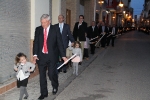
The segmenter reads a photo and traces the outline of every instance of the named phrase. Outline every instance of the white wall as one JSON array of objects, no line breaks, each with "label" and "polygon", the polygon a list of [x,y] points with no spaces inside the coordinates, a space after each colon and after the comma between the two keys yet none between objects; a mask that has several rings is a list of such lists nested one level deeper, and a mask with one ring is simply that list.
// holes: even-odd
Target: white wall
[{"label": "white wall", "polygon": [[61,13],[61,0],[52,0],[52,24],[54,24],[58,23],[58,15],[62,14]]},{"label": "white wall", "polygon": [[83,7],[80,3],[80,15],[84,15],[84,5]]},{"label": "white wall", "polygon": [[50,11],[49,10],[50,7],[48,6],[50,5],[49,0],[31,0],[31,39],[35,38],[34,37],[34,32],[36,27],[41,25],[40,20],[41,15],[44,14],[49,14]]},{"label": "white wall", "polygon": [[30,25],[31,21],[30,16],[31,16],[30,9],[30,0],[1,0],[0,3],[0,41],[0,83],[2,83],[8,80],[13,78],[11,77],[15,77],[15,73],[12,68],[14,64],[15,57],[19,52],[23,52],[28,58],[30,55]]},{"label": "white wall", "polygon": [[44,14],[49,14],[49,0],[36,0],[35,5],[35,27],[39,26],[40,24],[41,26],[40,19],[41,15]]}]

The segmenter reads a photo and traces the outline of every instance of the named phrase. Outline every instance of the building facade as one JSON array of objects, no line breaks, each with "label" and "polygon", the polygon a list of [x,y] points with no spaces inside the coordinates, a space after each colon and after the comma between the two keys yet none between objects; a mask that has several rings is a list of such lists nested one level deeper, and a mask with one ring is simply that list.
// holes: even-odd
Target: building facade
[{"label": "building facade", "polygon": [[[0,30],[1,28],[0,39],[0,64],[1,62],[0,69],[1,67],[0,74],[0,83],[4,85],[0,85],[0,94],[16,86],[15,77],[15,73],[13,69],[16,53],[17,55],[20,51],[26,54],[30,62],[31,61],[33,56],[32,53],[32,48],[34,36],[34,32],[36,27],[41,25],[40,20],[41,15],[44,14],[49,14],[51,17],[51,23],[54,24],[58,23],[58,15],[62,14],[65,18],[65,22],[70,25],[71,31],[73,31],[74,26],[75,22],[77,22],[79,18],[79,15],[84,15],[85,17],[85,22],[87,22],[89,26],[94,19],[95,21],[95,8],[96,0],[2,0],[0,4],[0,17],[1,21],[0,26],[1,24]],[[35,71],[34,75],[38,74],[38,70],[36,68],[36,73]],[[11,83],[7,81],[12,80]]]},{"label": "building facade", "polygon": [[150,0],[145,0],[144,3],[142,13],[141,11],[140,22],[141,26],[149,26],[150,24]]}]

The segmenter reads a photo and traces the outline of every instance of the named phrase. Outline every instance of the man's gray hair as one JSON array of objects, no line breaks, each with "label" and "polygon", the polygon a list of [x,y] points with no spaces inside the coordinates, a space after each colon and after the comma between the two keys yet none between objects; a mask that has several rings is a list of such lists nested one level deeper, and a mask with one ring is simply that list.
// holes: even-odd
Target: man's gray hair
[{"label": "man's gray hair", "polygon": [[43,14],[40,19],[40,20],[45,19],[50,20],[50,15],[47,14]]}]

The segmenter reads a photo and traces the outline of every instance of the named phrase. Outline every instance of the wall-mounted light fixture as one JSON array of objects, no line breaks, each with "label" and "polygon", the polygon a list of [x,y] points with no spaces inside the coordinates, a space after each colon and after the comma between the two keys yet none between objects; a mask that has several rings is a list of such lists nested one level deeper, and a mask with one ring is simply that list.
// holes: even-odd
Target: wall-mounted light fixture
[{"label": "wall-mounted light fixture", "polygon": [[98,3],[103,4],[104,2],[104,0],[99,0]]},{"label": "wall-mounted light fixture", "polygon": [[119,5],[121,7],[125,6],[124,5],[122,1],[123,0],[120,0]]}]

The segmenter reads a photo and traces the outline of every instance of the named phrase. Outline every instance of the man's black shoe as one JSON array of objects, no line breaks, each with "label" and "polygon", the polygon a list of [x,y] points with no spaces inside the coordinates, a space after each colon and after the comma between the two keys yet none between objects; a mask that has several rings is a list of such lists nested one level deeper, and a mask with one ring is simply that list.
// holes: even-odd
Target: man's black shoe
[{"label": "man's black shoe", "polygon": [[64,73],[68,72],[66,71],[66,70],[62,72]]},{"label": "man's black shoe", "polygon": [[54,96],[57,92],[59,90],[55,88],[54,87],[52,92]]},{"label": "man's black shoe", "polygon": [[81,63],[83,62],[79,62],[79,65],[83,64]]},{"label": "man's black shoe", "polygon": [[41,95],[38,99],[38,100],[42,100],[46,97],[48,97],[48,95],[44,96],[45,95]]}]

